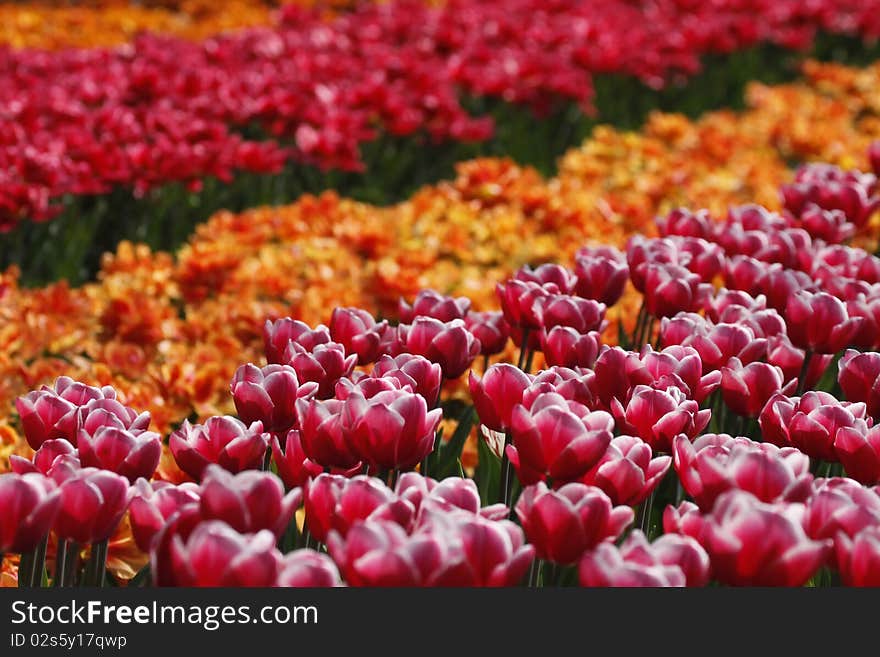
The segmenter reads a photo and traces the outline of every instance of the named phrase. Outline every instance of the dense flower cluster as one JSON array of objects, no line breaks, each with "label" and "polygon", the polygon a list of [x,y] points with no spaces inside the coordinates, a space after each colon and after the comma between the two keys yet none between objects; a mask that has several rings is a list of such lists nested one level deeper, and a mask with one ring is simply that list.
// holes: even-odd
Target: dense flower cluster
[{"label": "dense flower cluster", "polygon": [[703,53],[725,53],[763,42],[798,48],[809,46],[817,29],[875,37],[880,35],[880,7],[873,1],[822,0],[805,6],[797,0],[699,4],[670,0],[639,6],[626,2],[448,0],[437,7],[413,0],[398,0],[388,3],[365,3],[328,21],[322,11],[288,4],[280,10],[277,25],[215,36],[200,42],[152,34],[139,36],[130,44],[113,49],[45,51],[1,49],[0,58],[0,230],[7,231],[24,219],[50,219],[65,195],[102,194],[121,185],[139,194],[164,183],[180,182],[196,188],[209,176],[228,181],[236,171],[279,172],[289,159],[326,168],[356,170],[362,167],[359,147],[382,131],[396,136],[422,134],[433,140],[485,140],[493,130],[490,116],[471,116],[462,105],[462,95],[502,99],[545,113],[569,101],[589,110],[593,93],[592,74],[610,72],[635,76],[655,88],[697,72]]}]

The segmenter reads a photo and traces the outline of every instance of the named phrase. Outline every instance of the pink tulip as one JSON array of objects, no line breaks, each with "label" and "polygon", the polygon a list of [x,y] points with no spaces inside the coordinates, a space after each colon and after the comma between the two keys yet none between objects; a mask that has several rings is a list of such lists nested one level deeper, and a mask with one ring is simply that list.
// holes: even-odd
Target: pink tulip
[{"label": "pink tulip", "polygon": [[464,319],[470,309],[471,301],[466,297],[455,298],[442,295],[434,290],[427,289],[419,292],[411,306],[401,299],[398,308],[400,323],[405,324],[411,324],[419,317],[425,317],[432,318],[444,323],[457,319]]},{"label": "pink tulip", "polygon": [[466,328],[463,320],[457,319],[445,323],[435,319],[426,317],[418,317],[403,332],[403,342],[407,350],[414,354],[420,355],[432,362],[440,365],[444,377],[448,379],[456,379],[466,371],[480,352],[480,344]]},{"label": "pink tulip", "polygon": [[315,399],[311,400],[298,400],[297,409],[300,419],[300,438],[303,450],[308,459],[324,467],[348,469],[360,464],[360,458],[352,451],[347,437],[348,429],[343,416],[344,402],[336,399],[323,401]]},{"label": "pink tulip", "polygon": [[200,480],[206,467],[214,462],[233,473],[249,469],[260,469],[269,444],[270,434],[264,433],[261,422],[255,422],[248,426],[236,418],[229,416],[215,416],[208,418],[203,425],[192,425],[187,419],[169,438],[169,447],[178,465],[185,472],[196,480]]},{"label": "pink tulip", "polygon": [[601,329],[606,309],[604,304],[591,300],[569,295],[560,294],[544,297],[538,301],[540,308],[541,328],[548,331],[557,326],[565,326],[573,328],[580,334],[584,334]]},{"label": "pink tulip", "polygon": [[293,550],[284,556],[279,569],[276,586],[281,587],[314,588],[336,587],[341,585],[339,572],[333,560],[327,555],[308,549]]},{"label": "pink tulip", "polygon": [[465,326],[480,343],[480,353],[485,356],[490,356],[503,352],[510,337],[510,327],[507,323],[502,312],[498,311],[476,312],[471,310],[465,318]]},{"label": "pink tulip", "polygon": [[299,383],[296,371],[291,366],[274,364],[261,368],[250,363],[238,368],[231,382],[231,392],[238,416],[247,425],[260,421],[267,432],[284,433],[296,426],[297,419],[295,409],[296,399],[309,398],[317,392],[318,384],[314,382]]},{"label": "pink tulip", "polygon": [[627,525],[632,522],[634,514],[631,508],[625,506],[613,507],[611,501],[600,489],[578,483],[567,484],[554,491],[549,489],[543,482],[524,488],[516,507],[516,512],[528,540],[535,547],[537,557],[561,564],[575,563],[584,552],[603,542],[616,540]]},{"label": "pink tulip", "polygon": [[157,433],[146,431],[136,433],[112,426],[100,427],[92,436],[86,429],[80,429],[78,444],[79,457],[83,466],[100,468],[114,472],[127,478],[132,485],[139,477],[151,479],[161,459],[162,443],[161,437]]},{"label": "pink tulip", "polygon": [[514,278],[521,281],[528,282],[532,282],[542,285],[549,283],[556,285],[562,294],[567,295],[573,294],[574,289],[577,283],[577,278],[575,274],[566,268],[560,265],[551,263],[545,263],[533,269],[527,265],[523,266],[515,273]]},{"label": "pink tulip", "polygon": [[629,275],[629,269],[622,254],[615,249],[613,256],[579,254],[575,262],[575,273],[577,280],[574,293],[583,298],[595,300],[609,307],[617,303],[623,294]]},{"label": "pink tulip", "polygon": [[45,475],[50,476],[56,462],[61,458],[72,459],[79,465],[78,451],[71,443],[64,439],[51,439],[44,442],[30,460],[14,454],[9,456],[10,469],[17,474],[24,474],[30,472],[38,472]]},{"label": "pink tulip", "polygon": [[849,316],[845,304],[838,299],[824,292],[813,293],[801,290],[790,296],[785,309],[785,315],[789,337],[795,346],[822,354],[834,354],[848,345],[863,322],[863,318]]},{"label": "pink tulip", "polygon": [[355,354],[347,355],[343,346],[339,343],[329,342],[316,345],[312,349],[308,349],[296,342],[290,341],[283,354],[284,362],[292,367],[303,387],[310,382],[317,383],[318,387],[315,396],[319,399],[328,399],[333,396],[336,383],[342,378],[350,375],[354,368],[358,358]]},{"label": "pink tulip", "polygon": [[323,467],[307,457],[303,448],[299,431],[291,430],[286,434],[283,452],[277,435],[272,437],[272,450],[273,458],[278,474],[288,489],[304,486],[308,480],[323,472]]},{"label": "pink tulip", "polygon": [[490,366],[481,379],[471,372],[469,376],[469,387],[473,403],[482,424],[495,431],[503,432],[511,428],[513,408],[522,402],[524,392],[532,382],[532,377],[510,364],[503,363]]},{"label": "pink tulip", "polygon": [[660,483],[672,463],[672,456],[659,456],[652,458],[651,446],[635,436],[618,436],[613,438],[606,452],[595,466],[581,479],[582,483],[598,487],[604,491],[615,505],[635,506],[643,501]]},{"label": "pink tulip", "polygon": [[595,330],[583,335],[573,328],[565,326],[555,326],[547,332],[540,332],[540,345],[546,363],[551,366],[561,366],[570,368],[581,367],[590,367],[594,364],[599,352],[600,342],[600,336]]},{"label": "pink tulip", "polygon": [[554,284],[550,283],[543,285],[533,282],[525,282],[510,278],[506,283],[496,285],[496,293],[499,298],[504,317],[506,321],[513,331],[513,336],[524,331],[535,331],[543,328],[543,300],[560,293],[559,288]]},{"label": "pink tulip", "polygon": [[61,501],[59,492],[54,482],[40,473],[28,473],[23,475],[13,474],[0,475],[0,507],[3,511],[0,515],[0,554],[11,552],[22,553],[33,551],[52,528]]},{"label": "pink tulip", "polygon": [[379,378],[393,378],[402,386],[410,385],[412,391],[422,396],[432,409],[436,405],[440,394],[443,375],[441,366],[422,356],[404,353],[392,358],[391,356],[383,356],[377,361],[372,370],[371,376]]},{"label": "pink tulip", "polygon": [[696,401],[685,399],[685,394],[675,387],[670,387],[665,390],[654,389],[640,384],[634,388],[625,408],[617,403],[615,414],[623,430],[642,439],[656,451],[671,452],[673,438],[682,433],[692,438],[701,432],[709,422],[711,410],[700,410]]},{"label": "pink tulip", "polygon": [[330,333],[333,341],[342,344],[347,354],[357,354],[359,366],[375,362],[381,354],[382,338],[388,324],[385,320],[377,322],[371,314],[361,308],[346,308],[338,307],[333,310],[330,323]]},{"label": "pink tulip", "polygon": [[863,353],[853,350],[847,350],[839,362],[838,383],[849,401],[862,402],[866,404],[868,414],[876,421],[880,419],[880,353],[873,352]]},{"label": "pink tulip", "polygon": [[843,584],[847,586],[866,587],[880,587],[880,526],[873,526],[864,529],[851,538],[842,532],[835,539],[836,560]]},{"label": "pink tulip", "polygon": [[130,499],[130,490],[128,480],[109,471],[87,468],[64,482],[60,487],[60,504],[53,528],[60,538],[75,541],[81,544],[93,543],[108,539],[115,530],[128,507]]},{"label": "pink tulip", "polygon": [[332,340],[328,329],[321,324],[314,330],[309,326],[301,321],[288,318],[283,318],[274,322],[267,320],[263,330],[264,348],[267,361],[271,364],[282,364],[286,362],[284,354],[290,342],[295,342],[308,351],[320,344],[327,344]]},{"label": "pink tulip", "polygon": [[196,484],[188,483],[177,485],[159,481],[150,483],[141,478],[136,484],[129,508],[132,535],[138,548],[145,552],[149,552],[153,537],[158,533],[173,514],[185,505],[198,505],[201,490]]},{"label": "pink tulip", "polygon": [[[726,366],[721,368],[721,392],[724,402],[729,409],[741,416],[752,418],[757,418],[769,399],[776,394],[783,391],[784,376],[781,368],[761,362],[753,362],[743,366],[740,360],[735,357],[729,360]],[[785,387],[785,392],[792,392],[796,384],[793,379]]]},{"label": "pink tulip", "polygon": [[630,560],[615,546],[605,543],[584,555],[579,564],[579,575],[581,587],[684,587],[687,581],[684,571],[677,565],[669,565],[658,562],[646,566],[644,557],[639,554],[639,560]]}]

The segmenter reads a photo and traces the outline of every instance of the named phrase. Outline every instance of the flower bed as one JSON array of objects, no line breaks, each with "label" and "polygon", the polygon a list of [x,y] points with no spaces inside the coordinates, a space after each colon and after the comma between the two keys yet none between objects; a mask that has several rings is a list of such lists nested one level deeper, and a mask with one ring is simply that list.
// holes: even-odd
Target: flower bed
[{"label": "flower bed", "polygon": [[[612,119],[620,115],[611,102],[633,77],[653,88],[676,87],[700,70],[702,56],[756,49],[749,67],[720,76],[723,89],[739,89],[733,78],[786,71],[780,48],[808,49],[817,30],[869,38],[878,34],[873,5],[828,0],[803,10],[802,3],[715,4],[709,9],[668,1],[640,11],[628,3],[602,4],[600,13],[592,3],[478,2],[459,0],[436,7],[403,0],[385,5],[365,5],[328,23],[321,13],[287,5],[276,27],[249,30],[196,42],[148,34],[117,50],[0,51],[0,103],[6,115],[0,139],[0,228],[7,231],[28,220],[45,221],[67,208],[61,228],[25,229],[3,251],[23,258],[35,253],[37,244],[53,244],[57,233],[70,235],[64,254],[50,249],[25,270],[29,279],[87,278],[101,252],[125,237],[148,241],[153,247],[175,248],[192,227],[192,218],[219,204],[238,209],[260,202],[286,200],[350,178],[340,172],[326,177],[318,171],[350,172],[363,169],[366,155],[378,176],[364,187],[396,191],[437,177],[414,164],[426,160],[441,168],[462,157],[455,148],[441,157],[421,157],[433,144],[483,142],[493,133],[492,113],[501,117],[502,146],[519,140],[525,153],[504,149],[518,159],[551,163],[554,155],[590,128],[579,110],[592,111],[594,75],[610,76],[598,105]],[[507,109],[512,104],[552,118],[547,138],[523,139],[522,115]],[[134,215],[144,194],[155,202],[143,216],[122,221],[116,215]],[[714,75],[701,82],[693,98],[705,96]],[[236,176],[243,177],[230,191],[216,189]],[[191,194],[207,182],[208,193]]]}]

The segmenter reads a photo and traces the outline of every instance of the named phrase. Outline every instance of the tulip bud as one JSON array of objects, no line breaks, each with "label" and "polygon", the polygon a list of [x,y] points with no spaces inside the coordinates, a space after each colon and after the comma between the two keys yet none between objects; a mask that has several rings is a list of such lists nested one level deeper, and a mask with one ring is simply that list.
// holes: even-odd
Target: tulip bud
[{"label": "tulip bud", "polygon": [[0,475],[0,507],[3,511],[0,515],[0,554],[9,552],[22,553],[33,551],[50,530],[59,508],[60,496],[55,484],[52,480],[39,473],[28,473],[23,475],[13,474]]},{"label": "tulip bud", "polygon": [[514,279],[510,279],[504,283],[496,285],[496,292],[500,302],[504,318],[515,334],[525,331],[535,331],[543,328],[542,303],[543,299],[559,294],[559,288],[554,284],[550,283],[543,285],[533,282],[525,282]]},{"label": "tulip bud", "polygon": [[574,292],[577,296],[598,301],[609,307],[617,303],[622,296],[629,277],[629,268],[622,253],[614,249],[613,253],[605,255],[592,255],[584,252],[576,257],[575,272],[577,280]]},{"label": "tulip bud", "polygon": [[795,346],[822,354],[834,354],[847,346],[864,320],[863,318],[849,317],[845,304],[838,299],[826,293],[820,292],[815,294],[801,290],[790,296],[784,312],[789,336]]}]

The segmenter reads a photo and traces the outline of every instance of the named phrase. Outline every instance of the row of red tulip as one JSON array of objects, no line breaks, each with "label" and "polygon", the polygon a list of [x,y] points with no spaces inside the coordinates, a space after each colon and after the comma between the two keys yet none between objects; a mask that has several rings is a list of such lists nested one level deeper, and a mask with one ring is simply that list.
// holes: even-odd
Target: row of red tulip
[{"label": "row of red tulip", "polygon": [[[563,102],[574,102],[589,110],[593,93],[591,74],[611,72],[637,76],[655,88],[697,72],[702,54],[729,52],[765,42],[806,49],[819,29],[871,38],[880,35],[876,1],[821,0],[804,5],[796,0],[722,1],[703,3],[663,0],[639,6],[626,2],[449,0],[434,8],[416,0],[398,0],[390,3],[368,3],[327,23],[319,13],[288,4],[275,27],[256,28],[195,43],[170,37],[144,36],[116,49],[52,52],[0,49],[0,230],[9,230],[21,219],[47,220],[56,211],[62,196],[104,193],[119,185],[139,193],[175,180],[197,188],[208,175],[227,181],[236,171],[278,172],[289,158],[326,168],[360,169],[359,147],[382,130],[394,135],[427,134],[433,140],[484,140],[494,129],[489,116],[471,116],[461,105],[462,94],[500,99],[547,112]],[[257,126],[272,140],[243,137],[242,129]]]}]

